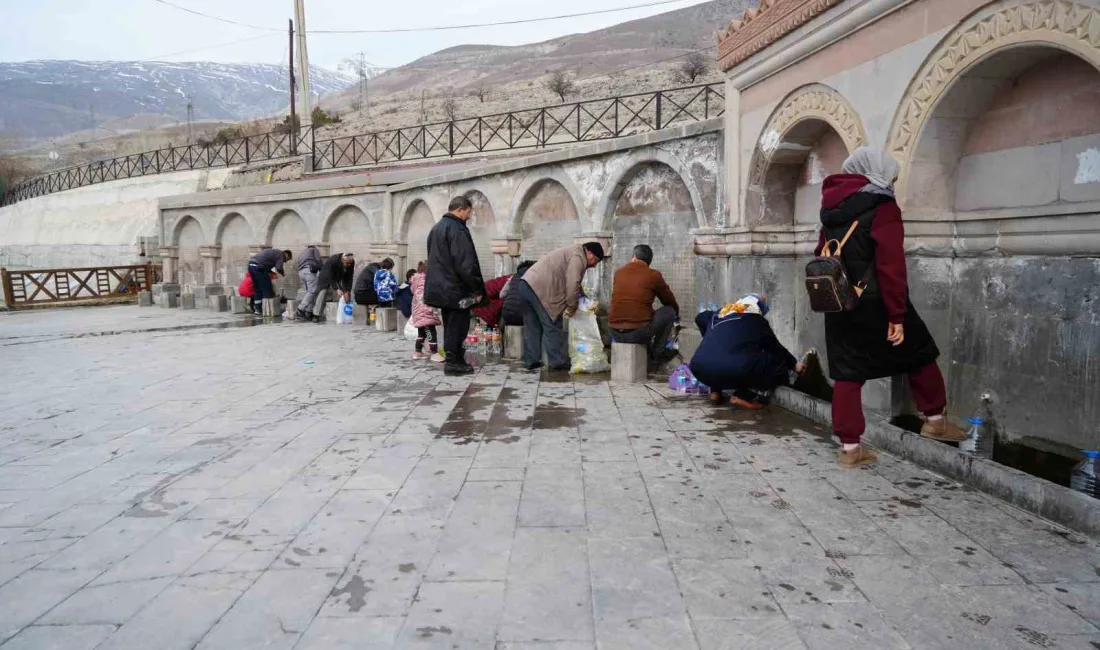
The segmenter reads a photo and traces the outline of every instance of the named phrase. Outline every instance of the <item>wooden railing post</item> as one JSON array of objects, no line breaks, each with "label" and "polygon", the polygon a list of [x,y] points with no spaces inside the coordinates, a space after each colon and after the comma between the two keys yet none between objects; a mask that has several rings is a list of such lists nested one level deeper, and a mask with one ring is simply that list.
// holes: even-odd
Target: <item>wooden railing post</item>
[{"label": "wooden railing post", "polygon": [[5,303],[9,309],[14,309],[14,300],[12,284],[10,273],[6,268],[0,268],[0,277],[2,280],[4,299]]},{"label": "wooden railing post", "polygon": [[143,289],[147,291],[152,291],[153,279],[153,266],[151,261],[147,261],[145,265],[145,277]]}]

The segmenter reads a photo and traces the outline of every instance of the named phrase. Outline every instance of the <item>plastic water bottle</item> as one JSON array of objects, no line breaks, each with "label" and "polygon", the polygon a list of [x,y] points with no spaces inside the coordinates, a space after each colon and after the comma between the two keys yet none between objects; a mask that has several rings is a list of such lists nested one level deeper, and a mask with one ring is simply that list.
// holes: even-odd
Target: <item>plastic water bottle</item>
[{"label": "plastic water bottle", "polygon": [[707,310],[707,306],[706,302],[700,300],[697,313],[702,313]]},{"label": "plastic water bottle", "polygon": [[967,434],[967,438],[959,443],[958,447],[961,452],[981,458],[992,459],[994,454],[994,446],[996,437],[992,406],[994,399],[992,391],[987,390],[981,395],[979,407],[967,421],[970,425]]},{"label": "plastic water bottle", "polygon": [[718,305],[716,302],[712,301],[709,306],[710,311],[717,312],[718,312]]},{"label": "plastic water bottle", "polygon": [[477,352],[478,338],[476,334],[468,334],[465,341],[465,360],[468,365],[480,365]]},{"label": "plastic water bottle", "polygon": [[1074,490],[1100,500],[1100,451],[1090,450],[1082,450],[1086,458],[1074,467],[1071,474],[1070,487]]}]

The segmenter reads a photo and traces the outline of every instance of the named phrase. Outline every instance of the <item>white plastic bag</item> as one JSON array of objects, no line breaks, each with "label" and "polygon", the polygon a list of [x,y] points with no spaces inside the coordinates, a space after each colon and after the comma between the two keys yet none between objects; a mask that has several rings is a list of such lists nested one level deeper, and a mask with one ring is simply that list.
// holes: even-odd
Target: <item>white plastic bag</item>
[{"label": "white plastic bag", "polygon": [[418,336],[418,328],[414,326],[411,321],[407,321],[404,330],[404,338],[410,341],[415,341]]},{"label": "white plastic bag", "polygon": [[575,374],[608,372],[611,368],[603,344],[596,315],[598,302],[585,298],[579,302],[577,311],[569,320],[569,333],[571,372]]},{"label": "white plastic bag", "polygon": [[347,313],[350,306],[341,295],[338,305],[336,317],[336,324],[351,324],[353,321],[353,316]]}]

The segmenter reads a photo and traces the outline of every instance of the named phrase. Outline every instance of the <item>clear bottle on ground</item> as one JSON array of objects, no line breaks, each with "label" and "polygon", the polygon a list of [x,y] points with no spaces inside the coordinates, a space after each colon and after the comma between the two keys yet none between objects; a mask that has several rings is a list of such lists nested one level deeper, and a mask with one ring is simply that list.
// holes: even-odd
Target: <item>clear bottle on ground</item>
[{"label": "clear bottle on ground", "polygon": [[1100,500],[1100,451],[1092,450],[1082,450],[1085,458],[1073,468],[1071,475],[1070,487],[1074,490]]},{"label": "clear bottle on ground", "polygon": [[988,459],[993,459],[996,436],[995,420],[993,413],[993,405],[995,401],[995,394],[990,390],[985,390],[980,397],[979,406],[967,420],[969,427],[966,439],[959,443],[959,450],[966,454]]}]

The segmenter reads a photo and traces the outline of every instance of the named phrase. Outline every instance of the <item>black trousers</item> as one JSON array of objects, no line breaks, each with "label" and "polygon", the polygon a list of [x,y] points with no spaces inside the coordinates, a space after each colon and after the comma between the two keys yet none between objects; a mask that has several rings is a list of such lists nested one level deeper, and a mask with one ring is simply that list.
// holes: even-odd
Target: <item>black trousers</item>
[{"label": "black trousers", "polygon": [[676,313],[671,307],[663,306],[654,312],[651,322],[644,327],[633,330],[612,330],[615,340],[620,343],[643,344],[647,346],[650,363],[662,360],[676,317]]},{"label": "black trousers", "polygon": [[447,363],[464,364],[464,343],[469,331],[471,320],[471,309],[454,309],[442,308],[442,315],[444,334],[444,350]]},{"label": "black trousers", "polygon": [[253,296],[250,301],[252,311],[257,311],[258,307],[262,306],[262,300],[266,298],[271,298],[275,297],[273,285],[270,276],[270,271],[261,270],[258,266],[249,263],[248,270],[249,274],[252,279],[254,290]]}]

